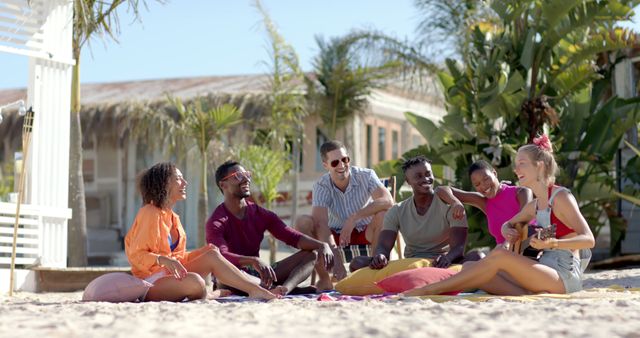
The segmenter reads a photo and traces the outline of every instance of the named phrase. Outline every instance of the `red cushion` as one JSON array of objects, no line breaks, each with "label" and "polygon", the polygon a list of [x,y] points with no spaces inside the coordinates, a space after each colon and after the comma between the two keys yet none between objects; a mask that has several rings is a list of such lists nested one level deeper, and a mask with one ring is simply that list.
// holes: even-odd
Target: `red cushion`
[{"label": "red cushion", "polygon": [[[432,267],[424,267],[410,270],[408,270],[396,273],[376,283],[377,286],[388,292],[399,293],[440,281],[444,280],[456,274],[456,272],[449,269],[445,269]],[[449,295],[457,295],[461,291],[453,291],[442,294]]]}]

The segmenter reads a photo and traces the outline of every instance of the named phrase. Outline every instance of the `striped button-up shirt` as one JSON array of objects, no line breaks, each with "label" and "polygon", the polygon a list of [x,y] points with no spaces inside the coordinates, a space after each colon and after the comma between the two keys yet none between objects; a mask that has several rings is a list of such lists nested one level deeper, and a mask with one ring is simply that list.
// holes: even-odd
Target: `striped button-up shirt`
[{"label": "striped button-up shirt", "polygon": [[[380,187],[384,187],[376,174],[373,170],[366,168],[352,167],[350,169],[349,183],[344,193],[337,188],[331,180],[329,173],[324,174],[313,186],[312,199],[312,206],[316,207],[324,207],[328,209],[328,224],[330,228],[339,233],[342,229],[343,225],[347,218],[370,203],[372,200],[371,195],[373,191]],[[370,223],[372,216],[370,216],[356,221],[356,231],[363,231],[366,225]]]}]

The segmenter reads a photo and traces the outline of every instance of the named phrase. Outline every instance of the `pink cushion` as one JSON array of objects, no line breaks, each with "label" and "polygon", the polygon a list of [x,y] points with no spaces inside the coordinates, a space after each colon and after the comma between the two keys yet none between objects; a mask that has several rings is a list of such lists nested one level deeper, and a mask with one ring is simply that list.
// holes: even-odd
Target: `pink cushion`
[{"label": "pink cushion", "polygon": [[121,272],[114,272],[105,274],[95,279],[88,284],[84,291],[82,301],[89,301],[122,302],[133,302],[145,296],[148,289],[154,285],[129,274]]},{"label": "pink cushion", "polygon": [[[376,283],[377,286],[381,288],[386,292],[399,293],[440,281],[444,280],[456,274],[456,272],[449,269],[445,269],[432,267],[424,267],[396,273]],[[455,291],[442,294],[455,295],[461,292],[459,291]]]}]

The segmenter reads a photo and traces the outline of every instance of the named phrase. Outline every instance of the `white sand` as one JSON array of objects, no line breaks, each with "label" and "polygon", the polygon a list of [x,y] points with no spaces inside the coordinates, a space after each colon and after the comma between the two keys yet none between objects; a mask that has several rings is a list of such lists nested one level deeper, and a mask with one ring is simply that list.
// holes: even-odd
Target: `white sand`
[{"label": "white sand", "polygon": [[[481,303],[460,300],[444,303],[415,299],[397,301],[327,302],[296,300],[281,300],[264,303],[255,302],[223,304],[212,301],[199,301],[188,303],[82,303],[80,292],[38,294],[17,292],[12,299],[0,295],[0,337],[175,337],[359,337],[533,337],[640,337],[640,293],[619,292],[598,294],[598,299],[545,299],[532,302],[515,302],[496,299]],[[640,287],[640,269],[587,273],[584,284],[586,288],[603,287],[616,284],[628,287]]]}]

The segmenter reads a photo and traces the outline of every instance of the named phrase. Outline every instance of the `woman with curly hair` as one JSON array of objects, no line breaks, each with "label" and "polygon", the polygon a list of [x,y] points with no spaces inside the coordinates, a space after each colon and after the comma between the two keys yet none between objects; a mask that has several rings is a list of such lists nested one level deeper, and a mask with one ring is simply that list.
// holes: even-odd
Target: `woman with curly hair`
[{"label": "woman with curly hair", "polygon": [[567,188],[555,185],[556,162],[554,158],[551,143],[546,135],[534,139],[533,144],[523,145],[517,152],[515,163],[515,172],[521,185],[530,188],[536,198],[524,206],[522,210],[502,226],[502,233],[507,241],[514,242],[519,236],[513,224],[527,223],[535,217],[538,226],[556,231],[546,231],[550,237],[531,236],[530,245],[536,249],[544,250],[538,262],[501,248],[494,249],[487,257],[465,269],[448,279],[406,292],[406,296],[415,296],[441,293],[472,288],[479,288],[493,294],[504,295],[519,295],[535,293],[569,293],[582,290],[582,270],[579,251],[593,247],[595,243],[594,237],[585,219],[581,213],[576,200]]},{"label": "woman with curly hair", "polygon": [[125,239],[125,251],[132,268],[132,274],[153,284],[144,298],[145,301],[176,301],[201,299],[206,296],[205,279],[210,273],[224,283],[247,293],[249,297],[261,299],[272,299],[277,297],[267,290],[255,284],[222,256],[216,246],[209,245],[191,252],[186,251],[186,234],[178,216],[172,209],[176,202],[186,198],[186,188],[188,184],[181,172],[174,164],[166,162],[156,164],[142,173],[138,183],[143,202],[143,206],[139,211]]}]

